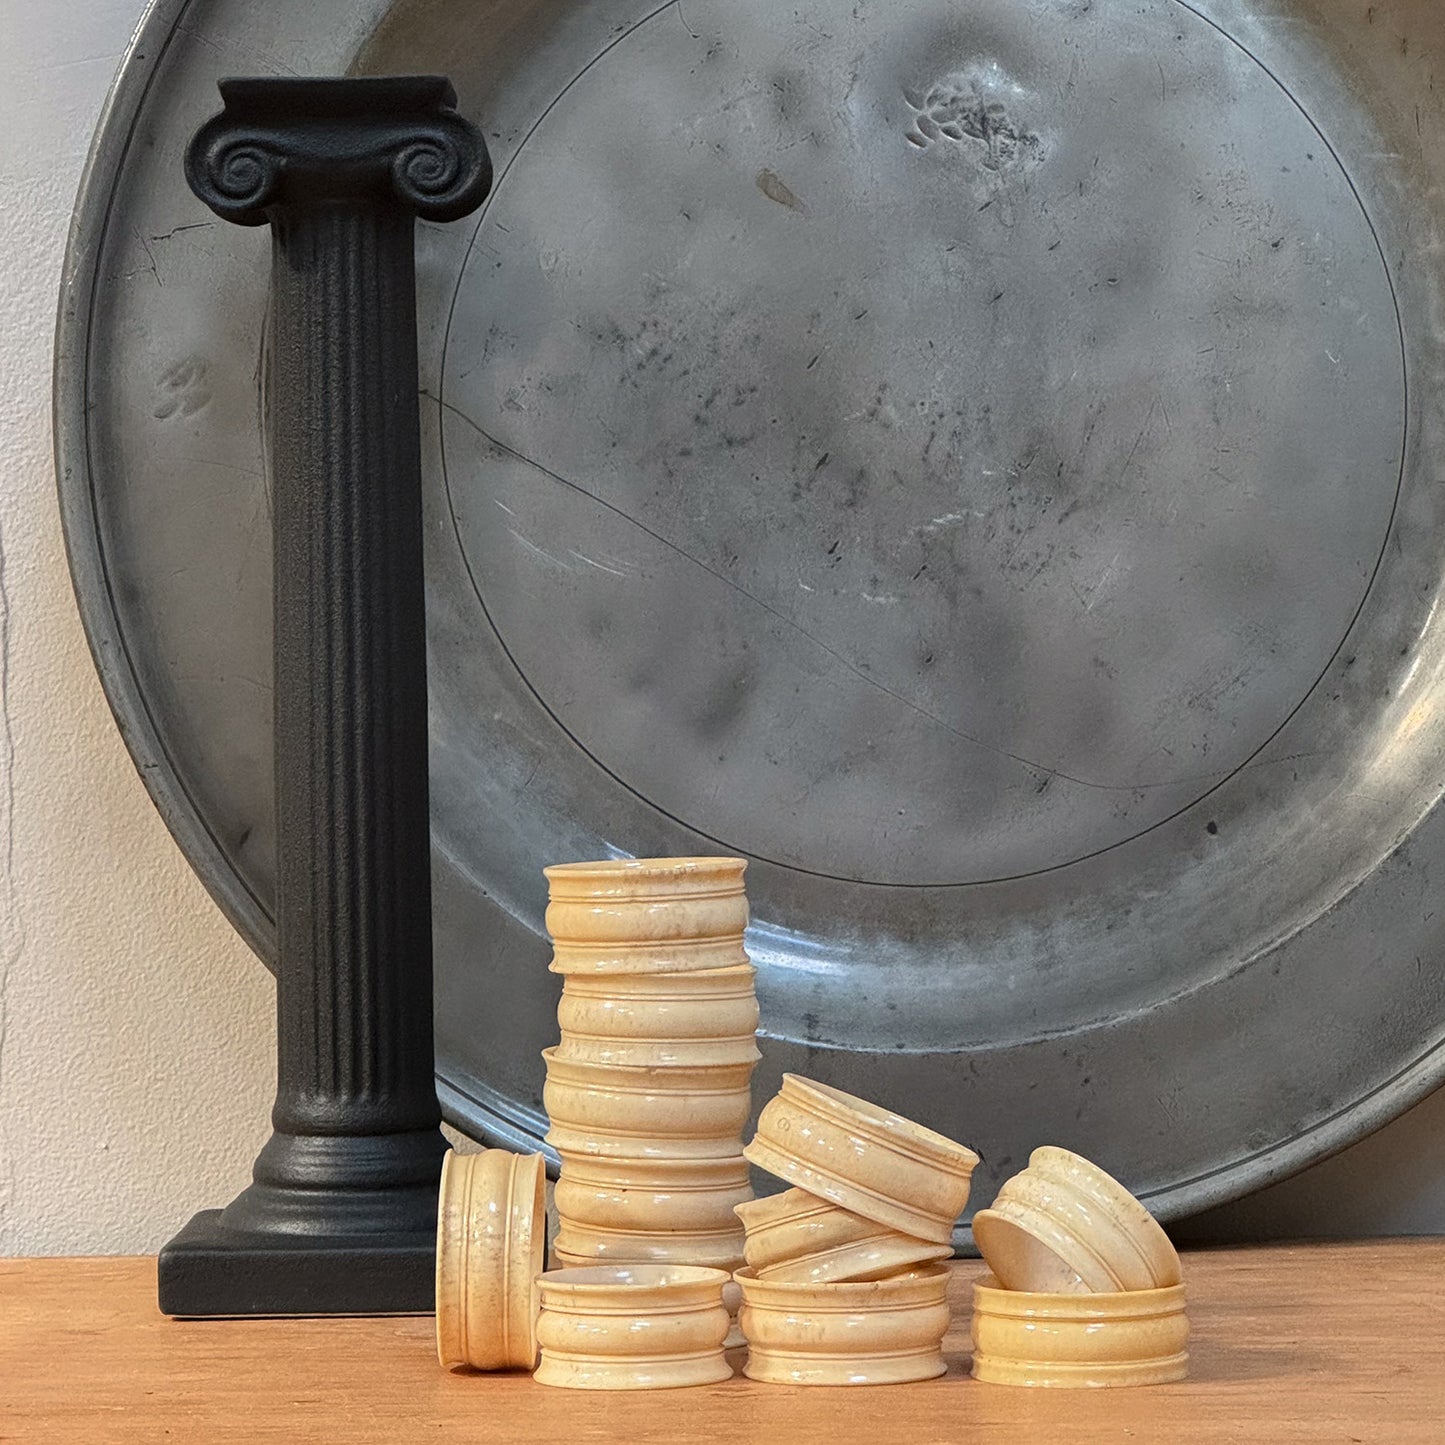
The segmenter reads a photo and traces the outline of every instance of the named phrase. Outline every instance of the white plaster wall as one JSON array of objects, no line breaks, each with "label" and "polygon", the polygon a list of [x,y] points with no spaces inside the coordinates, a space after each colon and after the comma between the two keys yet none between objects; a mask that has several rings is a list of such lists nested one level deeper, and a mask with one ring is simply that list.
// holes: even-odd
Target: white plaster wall
[{"label": "white plaster wall", "polygon": [[[106,708],[83,639],[67,576],[51,467],[49,393],[53,315],[67,222],[90,134],[116,62],[141,9],[137,0],[0,0],[0,1248],[0,1254],[152,1251],[197,1207],[222,1204],[246,1181],[250,1159],[264,1137],[273,1081],[271,983],[195,881],[146,798]],[[1305,1176],[1188,1226],[1196,1238],[1445,1230],[1445,1094],[1370,1140]]]},{"label": "white plaster wall", "polygon": [[138,0],[0,0],[0,579],[0,699],[0,1254],[153,1250],[197,1207],[224,1203],[247,1179],[250,1159],[265,1136],[274,1076],[270,1041],[273,992],[269,977],[220,916],[170,840],[128,760],[91,665],[68,581],[51,461],[49,376],[60,263],[81,166],[106,88],[140,11]]}]

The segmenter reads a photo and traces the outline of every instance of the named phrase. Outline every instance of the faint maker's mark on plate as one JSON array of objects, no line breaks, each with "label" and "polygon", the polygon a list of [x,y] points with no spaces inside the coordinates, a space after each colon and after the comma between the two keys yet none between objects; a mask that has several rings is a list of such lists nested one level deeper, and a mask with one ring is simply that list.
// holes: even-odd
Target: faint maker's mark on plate
[{"label": "faint maker's mark on plate", "polygon": [[945,140],[973,151],[981,168],[992,171],[1039,162],[1043,149],[1039,136],[1021,123],[1013,105],[1024,92],[994,64],[951,73],[926,88],[905,89],[904,98],[914,114],[904,138],[921,150]]}]

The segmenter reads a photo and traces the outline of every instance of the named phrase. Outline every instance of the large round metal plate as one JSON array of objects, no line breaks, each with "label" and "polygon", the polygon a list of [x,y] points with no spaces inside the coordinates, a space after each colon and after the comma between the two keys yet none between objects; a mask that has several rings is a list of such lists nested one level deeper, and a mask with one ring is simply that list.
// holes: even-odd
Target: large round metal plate
[{"label": "large round metal plate", "polygon": [[269,520],[259,405],[268,240],[214,221],[186,191],[179,156],[227,72],[444,70],[490,135],[499,181],[479,219],[420,230],[440,1083],[454,1121],[504,1142],[540,1134],[540,1050],[554,1035],[541,865],[569,857],[729,850],[748,855],[766,1039],[759,1097],[792,1068],[888,1102],[981,1150],[979,1198],[1044,1140],[1077,1147],[1135,1182],[1166,1217],[1245,1191],[1359,1136],[1439,1082],[1445,1003],[1434,901],[1445,867],[1440,589],[1445,114],[1428,55],[1445,30],[1429,0],[680,0],[164,1],[144,25],[97,143],[70,256],[59,375],[62,488],[79,594],[111,698],[157,801],[198,870],[263,956],[271,941]]}]

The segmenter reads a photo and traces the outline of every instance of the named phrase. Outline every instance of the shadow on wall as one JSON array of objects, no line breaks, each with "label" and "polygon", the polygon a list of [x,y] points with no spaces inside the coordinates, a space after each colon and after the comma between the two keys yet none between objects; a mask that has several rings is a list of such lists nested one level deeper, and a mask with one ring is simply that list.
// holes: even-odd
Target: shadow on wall
[{"label": "shadow on wall", "polygon": [[1435,1234],[1445,1232],[1445,1092],[1444,1088],[1372,1136],[1299,1175],[1239,1201],[1206,1212],[1171,1227],[1170,1233],[1178,1244],[1196,1244],[1378,1235]]}]

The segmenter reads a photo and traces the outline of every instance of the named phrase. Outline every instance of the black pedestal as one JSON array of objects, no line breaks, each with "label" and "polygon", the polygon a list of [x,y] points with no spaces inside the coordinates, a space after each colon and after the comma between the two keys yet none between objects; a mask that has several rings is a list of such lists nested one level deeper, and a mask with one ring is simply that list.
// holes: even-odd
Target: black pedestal
[{"label": "black pedestal", "polygon": [[223,1210],[201,1211],[162,1249],[159,1260],[159,1307],[174,1316],[325,1315],[428,1312],[434,1304],[435,1229],[406,1240],[399,1237],[289,1237],[273,1232],[243,1232],[227,1229],[220,1223]]},{"label": "black pedestal", "polygon": [[272,227],[271,361],[267,402],[275,549],[275,761],[278,820],[278,1089],[271,1138],[256,1160],[253,1184],[224,1210],[199,1214],[159,1255],[160,1306],[168,1313],[203,1315],[386,1312],[430,1309],[438,1170],[445,1147],[434,1083],[425,641],[413,220],[454,220],[481,204],[492,174],[482,136],[454,113],[451,85],[439,76],[374,79],[224,80],[224,112],[198,131],[186,158],[193,190],[225,220]]}]

